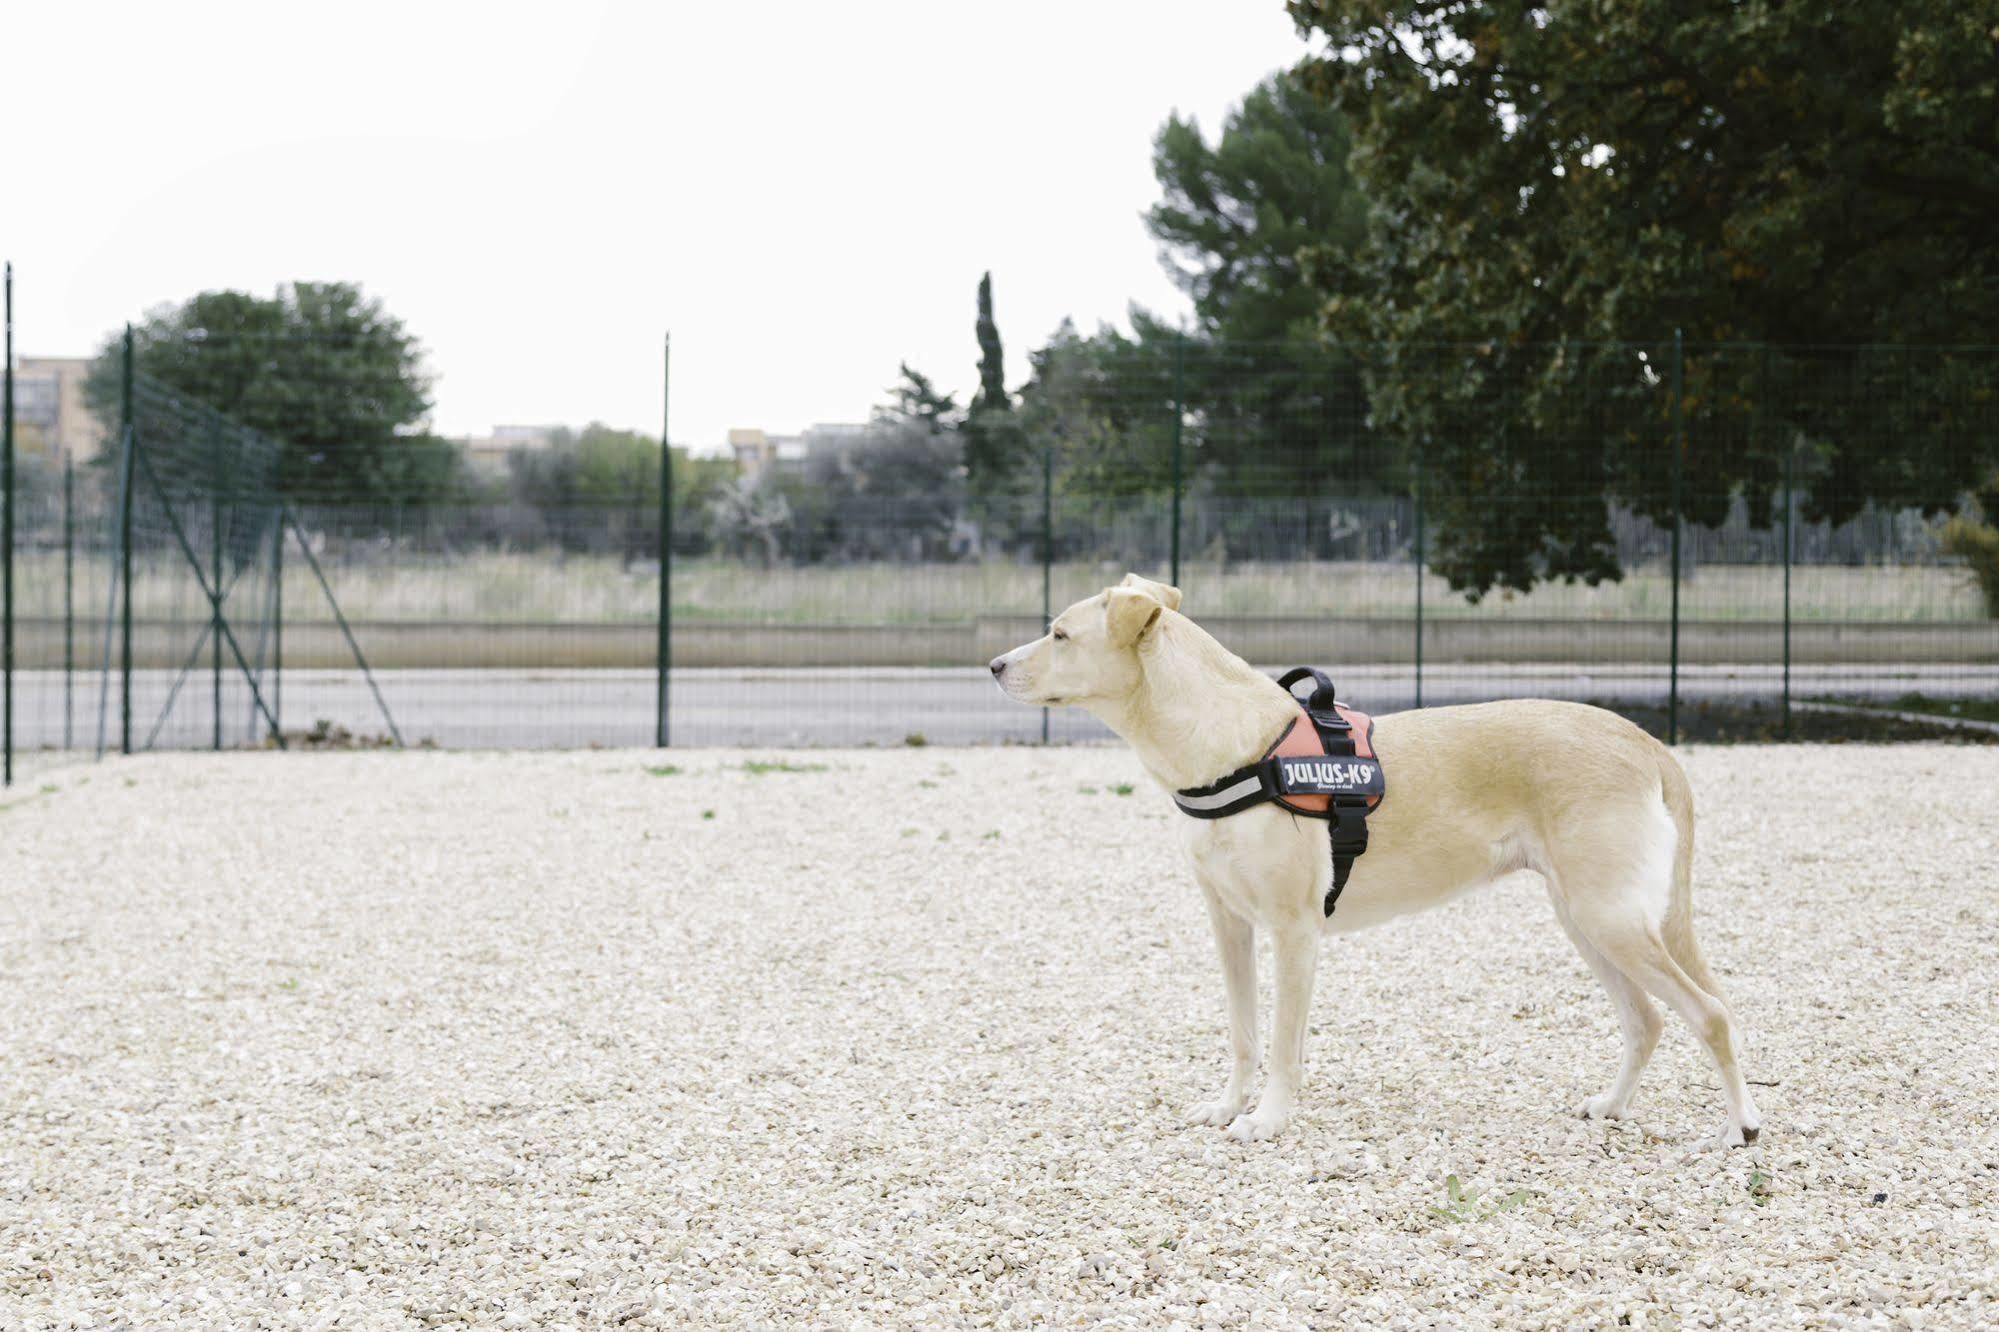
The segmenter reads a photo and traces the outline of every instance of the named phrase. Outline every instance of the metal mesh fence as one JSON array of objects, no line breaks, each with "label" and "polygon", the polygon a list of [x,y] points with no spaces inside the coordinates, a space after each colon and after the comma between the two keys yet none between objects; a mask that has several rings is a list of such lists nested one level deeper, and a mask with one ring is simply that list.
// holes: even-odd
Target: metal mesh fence
[{"label": "metal mesh fence", "polygon": [[[449,746],[651,745],[664,675],[672,744],[871,744],[1064,741],[1103,735],[1082,712],[1021,709],[993,691],[983,663],[1041,632],[1047,615],[1133,571],[1179,583],[1190,615],[1253,663],[1326,665],[1349,696],[1374,711],[1526,695],[1580,698],[1618,708],[1659,733],[1781,736],[1821,703],[1999,709],[1998,574],[1976,552],[1997,511],[1990,480],[1999,461],[1999,350],[1587,343],[1323,348],[1100,338],[1051,345],[1007,413],[927,419],[891,413],[747,463],[677,457],[664,491],[657,440],[534,442],[478,467],[425,439],[342,460],[336,421],[307,452],[135,374],[132,386],[132,746],[268,743],[276,719],[292,741],[388,735]],[[18,534],[22,745],[90,747],[100,724],[117,744],[123,671],[120,453],[88,465],[23,464]],[[661,657],[661,566],[671,571],[670,647]]]},{"label": "metal mesh fence", "polygon": [[117,460],[120,502],[112,548],[130,548],[119,575],[130,579],[130,634],[125,633],[125,602],[118,604],[120,744],[139,749],[204,745],[219,748],[258,742],[277,729],[275,662],[278,626],[275,576],[283,512],[277,488],[278,445],[141,375],[131,385],[131,449]]}]

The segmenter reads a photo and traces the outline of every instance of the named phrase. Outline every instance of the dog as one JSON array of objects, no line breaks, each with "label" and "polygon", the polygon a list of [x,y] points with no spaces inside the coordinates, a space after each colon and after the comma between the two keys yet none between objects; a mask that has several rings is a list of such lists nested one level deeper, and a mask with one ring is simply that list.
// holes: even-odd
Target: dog
[{"label": "dog", "polygon": [[[1322,908],[1333,874],[1326,827],[1268,802],[1216,820],[1175,816],[1217,940],[1227,992],[1231,1066],[1221,1095],[1190,1110],[1190,1123],[1221,1127],[1241,1142],[1269,1139],[1286,1128],[1300,1091],[1304,1043],[1322,933],[1353,931],[1443,902],[1517,871],[1533,870],[1545,881],[1557,921],[1610,997],[1623,1034],[1622,1060],[1609,1087],[1578,1108],[1585,1118],[1624,1119],[1662,1028],[1656,997],[1686,1020],[1718,1069],[1727,1115],[1716,1146],[1755,1142],[1761,1119],[1739,1065],[1736,1022],[1693,937],[1690,892],[1694,813],[1689,783],[1670,750],[1635,725],[1609,711],[1566,701],[1520,700],[1403,712],[1378,718],[1372,743],[1387,778],[1387,796],[1368,818],[1369,840],[1330,919]],[[1299,711],[1292,695],[1180,613],[1181,592],[1173,587],[1129,574],[1121,584],[1063,610],[1045,635],[990,661],[991,674],[1008,697],[1031,706],[1081,706],[1131,745],[1150,774],[1169,792],[1206,785],[1265,754]],[[1268,936],[1277,973],[1269,1076],[1253,1108],[1249,1098],[1259,1056],[1255,945],[1258,931]]]}]

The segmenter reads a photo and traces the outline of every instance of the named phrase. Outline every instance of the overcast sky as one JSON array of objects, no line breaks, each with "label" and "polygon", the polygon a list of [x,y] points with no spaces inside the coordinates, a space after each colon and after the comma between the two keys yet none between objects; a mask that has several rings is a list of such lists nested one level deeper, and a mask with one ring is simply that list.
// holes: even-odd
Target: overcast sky
[{"label": "overcast sky", "polygon": [[1164,277],[1140,216],[1154,199],[1150,139],[1170,111],[1194,114],[1211,133],[1234,100],[1305,49],[1277,0],[1149,0],[1145,3],[585,3],[93,4],[9,6],[0,94],[6,152],[0,176],[0,254],[16,265],[16,349],[23,355],[83,354],[144,309],[222,286],[267,294],[283,280],[354,280],[384,300],[426,346],[436,378],[434,424],[447,434],[480,433],[498,423],[606,422],[658,431],[661,333],[673,332],[672,438],[707,449],[735,424],[790,432],[816,420],[863,420],[905,359],[962,395],[975,381],[975,286],[990,267],[1011,384],[1061,317],[1122,323],[1132,300],[1175,316],[1186,306]]}]

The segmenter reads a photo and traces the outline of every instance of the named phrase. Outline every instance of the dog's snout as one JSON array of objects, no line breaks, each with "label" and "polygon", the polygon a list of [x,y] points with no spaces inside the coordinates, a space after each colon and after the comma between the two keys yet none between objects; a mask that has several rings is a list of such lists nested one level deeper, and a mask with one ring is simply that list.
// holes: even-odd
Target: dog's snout
[{"label": "dog's snout", "polygon": [[999,677],[1005,671],[1007,664],[1005,656],[993,658],[990,664],[990,671],[994,677]]}]

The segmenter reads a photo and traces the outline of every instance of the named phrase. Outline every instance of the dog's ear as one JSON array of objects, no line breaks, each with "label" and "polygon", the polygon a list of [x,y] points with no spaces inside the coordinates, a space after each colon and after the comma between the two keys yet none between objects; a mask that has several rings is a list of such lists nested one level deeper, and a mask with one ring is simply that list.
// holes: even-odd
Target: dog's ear
[{"label": "dog's ear", "polygon": [[1106,605],[1108,636],[1113,646],[1126,647],[1134,645],[1152,627],[1164,610],[1162,604],[1149,593],[1121,586],[1107,590]]},{"label": "dog's ear", "polygon": [[1165,609],[1178,611],[1182,603],[1182,593],[1178,588],[1128,572],[1119,586],[1123,588],[1128,588],[1147,594],[1160,603]]}]

